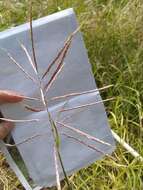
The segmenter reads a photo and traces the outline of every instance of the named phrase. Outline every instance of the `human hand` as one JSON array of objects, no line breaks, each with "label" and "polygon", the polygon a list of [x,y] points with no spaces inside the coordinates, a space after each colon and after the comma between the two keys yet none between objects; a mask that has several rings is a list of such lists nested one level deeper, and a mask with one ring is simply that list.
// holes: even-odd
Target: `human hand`
[{"label": "human hand", "polygon": [[[0,90],[0,104],[9,103],[15,103],[19,102],[23,100],[23,97],[19,94],[15,92],[12,91]],[[14,124],[10,122],[2,122],[1,120],[0,125],[0,140],[3,140],[11,131],[14,128]]]}]

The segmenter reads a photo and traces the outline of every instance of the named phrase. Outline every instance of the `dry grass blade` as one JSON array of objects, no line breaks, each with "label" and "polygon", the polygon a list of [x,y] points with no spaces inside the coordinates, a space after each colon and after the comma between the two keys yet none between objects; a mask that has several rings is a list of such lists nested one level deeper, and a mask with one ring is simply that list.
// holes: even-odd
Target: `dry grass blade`
[{"label": "dry grass blade", "polygon": [[54,147],[54,159],[55,167],[56,175],[57,189],[60,190],[61,190],[60,177],[59,173],[58,164],[57,153],[55,145]]},{"label": "dry grass blade", "polygon": [[56,79],[58,75],[59,75],[62,70],[64,66],[64,64],[63,64],[59,66],[56,70],[52,76],[50,80],[47,84],[46,86],[45,84],[44,90],[47,92],[50,88]]},{"label": "dry grass blade", "polygon": [[38,72],[38,66],[36,56],[34,42],[33,28],[32,23],[32,1],[30,1],[30,9],[29,10],[30,14],[30,18],[29,16],[30,20],[30,33],[31,39],[32,51],[34,62],[36,72]]},{"label": "dry grass blade", "polygon": [[14,59],[10,53],[9,53],[4,49],[3,49],[7,54],[7,55],[12,62],[24,73],[27,78],[31,80],[36,84],[38,84],[38,83],[26,70]]},{"label": "dry grass blade", "polygon": [[18,123],[31,122],[39,122],[40,120],[41,119],[36,119],[22,120],[18,120],[6,118],[0,118],[1,121],[5,121]]},{"label": "dry grass blade", "polygon": [[104,152],[103,152],[94,146],[90,145],[86,143],[80,139],[73,136],[65,133],[60,133],[63,135],[71,139],[73,139],[81,144],[82,144],[90,148],[91,149],[95,150],[95,151],[99,152],[99,153],[104,155],[106,153]]},{"label": "dry grass blade", "polygon": [[75,128],[63,123],[57,121],[56,123],[62,126],[75,132],[81,135],[86,137],[87,138],[96,142],[109,146],[110,146],[112,145],[108,143],[99,139],[84,132],[80,130]]},{"label": "dry grass blade", "polygon": [[23,50],[25,53],[29,61],[29,62],[31,65],[35,73],[37,74],[37,71],[35,66],[29,53],[27,49],[24,45],[24,43],[23,45],[20,41],[20,45]]},{"label": "dry grass blade", "polygon": [[58,61],[61,56],[64,57],[62,56],[67,56],[64,54],[66,54],[68,50],[70,45],[71,45],[72,39],[74,36],[79,30],[81,26],[77,28],[68,38],[64,44],[63,48],[62,48],[56,57],[48,67],[42,77],[42,79],[44,79],[46,75],[47,75],[54,64]]},{"label": "dry grass blade", "polygon": [[[75,31],[73,32],[69,38],[69,40],[67,40],[67,44],[63,50],[61,54],[62,55],[58,57],[58,65],[56,69],[51,77],[49,82],[45,85],[44,90],[47,92],[51,86],[54,82],[61,71],[63,67],[63,62],[66,56],[72,42],[72,39],[75,34],[79,31],[80,27]],[[43,75],[46,76],[46,75],[48,72]]]},{"label": "dry grass blade", "polygon": [[109,85],[98,89],[89,90],[89,91],[78,92],[62,95],[64,96],[60,96],[54,97],[50,99],[51,101],[55,100],[59,100],[65,98],[77,96],[82,95],[88,94],[100,91],[107,89],[111,87],[113,87],[113,85]]},{"label": "dry grass blade", "polygon": [[14,144],[4,144],[8,147],[15,147],[21,145],[30,141],[36,138],[41,137],[49,134],[47,133],[48,134],[44,133],[46,134],[37,134],[25,139],[22,141],[18,143]]},{"label": "dry grass blade", "polygon": [[25,108],[30,111],[35,112],[40,112],[44,110],[45,109],[34,108],[28,105],[25,105]]},{"label": "dry grass blade", "polygon": [[130,154],[142,162],[143,162],[143,157],[133,148],[127,143],[125,142],[123,138],[119,137],[117,133],[115,133],[112,129],[111,131],[113,136],[116,140],[116,141],[122,145],[129,153],[130,151]]},{"label": "dry grass blade", "polygon": [[86,143],[80,139],[73,136],[65,133],[60,133],[63,135],[67,137],[68,138],[72,139],[81,144],[99,153],[103,155],[105,155],[109,157],[110,158],[115,161],[115,159],[111,156],[108,154],[104,154],[106,153],[102,151],[95,147],[96,146],[90,145]]},{"label": "dry grass blade", "polygon": [[114,98],[111,98],[107,99],[95,102],[91,103],[78,106],[66,109],[60,110],[60,112],[70,111],[74,110],[88,107],[98,104],[109,101],[114,100],[116,99]]},{"label": "dry grass blade", "polygon": [[60,73],[62,69],[64,64],[63,63],[63,62],[65,58],[67,53],[72,41],[70,40],[69,42],[63,51],[61,55],[58,59],[58,65],[56,69],[52,75],[48,83],[45,85],[44,90],[47,91],[48,91],[51,86],[56,79],[59,74]]},{"label": "dry grass blade", "polygon": [[31,97],[27,96],[20,95],[18,96],[24,99],[31,100],[41,101],[40,98]]},{"label": "dry grass blade", "polygon": [[[46,78],[45,77],[49,72],[52,67],[58,60],[63,53],[68,47],[69,45],[67,43],[66,41],[66,43],[60,52],[59,52],[57,56],[54,60],[48,67],[48,68],[44,74],[43,73],[42,79]],[[71,41],[68,42],[71,44]]]}]

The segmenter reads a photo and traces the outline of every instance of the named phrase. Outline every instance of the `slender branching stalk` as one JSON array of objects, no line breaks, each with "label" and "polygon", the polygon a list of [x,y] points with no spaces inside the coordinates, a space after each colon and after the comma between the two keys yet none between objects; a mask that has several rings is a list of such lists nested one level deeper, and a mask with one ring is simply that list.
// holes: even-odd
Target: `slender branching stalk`
[{"label": "slender branching stalk", "polygon": [[25,139],[18,143],[14,144],[4,144],[8,147],[14,147],[19,146],[30,141],[31,141],[36,138],[46,136],[44,135],[48,135],[48,133],[43,133],[45,134],[37,134],[29,137]]},{"label": "slender branching stalk", "polygon": [[[61,59],[64,55],[65,54],[67,53],[67,50],[71,43],[71,41],[67,41],[69,42],[66,42],[64,46],[61,51],[60,51],[56,57],[48,67],[45,73],[43,74],[42,79],[44,79],[48,73],[49,73],[51,69],[59,60],[60,57]],[[66,53],[63,53],[64,52]]]},{"label": "slender branching stalk", "polygon": [[35,66],[35,69],[33,70],[36,70],[38,74],[38,66],[36,56],[35,50],[34,39],[33,31],[32,20],[33,15],[32,14],[32,0],[30,0],[30,12],[29,10],[30,16],[29,15],[30,21],[30,35],[31,39],[32,51],[34,61],[33,62]]},{"label": "slender branching stalk", "polygon": [[60,110],[60,112],[72,111],[73,110],[84,108],[92,106],[98,104],[105,102],[112,101],[110,100],[115,100],[114,96],[113,98],[109,98],[104,100],[99,101],[86,104],[85,104],[78,106],[70,108]]},{"label": "slender branching stalk", "polygon": [[59,126],[69,129],[72,131],[73,131],[87,138],[88,139],[92,140],[99,143],[109,146],[110,146],[112,145],[108,143],[99,139],[88,134],[80,130],[70,126],[61,122],[56,121],[57,124],[59,124]]},{"label": "slender branching stalk", "polygon": [[[62,62],[64,59],[71,44],[73,38],[76,33],[80,30],[81,26],[79,27],[69,36],[64,44],[63,48],[60,50],[58,54],[48,67],[44,73],[42,77],[43,80],[50,71],[53,66],[57,63],[62,64]],[[61,60],[60,63],[59,62],[59,60]]]},{"label": "slender branching stalk", "polygon": [[57,77],[61,72],[64,66],[64,64],[60,64],[62,65],[59,65],[59,67],[57,67],[56,71],[55,71],[50,80],[45,86],[44,91],[48,92],[48,91],[56,79]]},{"label": "slender branching stalk", "polygon": [[61,135],[63,135],[70,139],[72,139],[81,144],[99,153],[103,155],[104,155],[104,154],[108,157],[112,159],[113,160],[115,160],[113,157],[108,154],[105,154],[106,153],[102,151],[96,147],[92,145],[88,144],[82,140],[78,138],[76,138],[76,137],[62,132]]},{"label": "slender branching stalk", "polygon": [[34,112],[40,112],[45,110],[38,108],[34,108],[28,105],[25,105],[25,107],[26,109],[31,111]]},{"label": "slender branching stalk", "polygon": [[7,118],[0,118],[1,121],[5,121],[17,123],[21,123],[32,122],[39,122],[41,120],[39,119],[34,119],[22,120],[23,119],[19,120]]},{"label": "slender branching stalk", "polygon": [[72,93],[63,95],[61,96],[51,97],[53,98],[49,99],[49,101],[58,100],[67,98],[71,97],[69,98],[77,96],[82,95],[93,93],[100,91],[102,91],[111,87],[113,87],[113,85],[107,85],[109,86],[105,86],[101,88],[97,89],[89,90],[90,91],[76,92]]},{"label": "slender branching stalk", "polygon": [[34,78],[21,66],[13,57],[9,52],[6,52],[8,51],[2,48],[1,49],[7,53],[7,55],[12,62],[24,73],[26,77],[32,81],[37,85],[39,83],[34,79],[36,78]]},{"label": "slender branching stalk", "polygon": [[[54,97],[48,100],[48,102],[51,101],[63,99],[76,96],[88,94],[97,92],[99,90],[97,89],[93,89],[93,90],[81,92],[68,94],[61,96]],[[93,106],[91,105],[97,104],[103,102],[109,101],[115,99],[113,98],[109,99],[106,99],[101,101],[95,102],[89,104],[81,105],[81,107],[76,107],[68,109],[64,109],[64,108],[59,111],[60,112],[66,111],[70,111],[70,109],[76,109],[88,106]],[[44,111],[44,109],[34,108],[28,105],[25,105],[25,107],[26,109],[31,111],[36,112]],[[114,85],[110,85],[106,86],[98,89],[100,90],[101,90],[101,91],[111,87]]]},{"label": "slender branching stalk", "polygon": [[79,32],[80,27],[78,27],[68,38],[64,45],[64,46],[52,63],[50,65],[44,74],[43,73],[42,79],[44,79],[49,72],[53,65],[57,64],[56,63],[58,64],[57,67],[54,72],[49,81],[45,86],[44,88],[45,92],[49,92],[48,91],[53,83],[54,83],[56,79],[61,72],[64,66],[64,60],[71,45],[72,41],[73,38],[76,33],[77,35],[78,30]]},{"label": "slender branching stalk", "polygon": [[24,44],[20,42],[20,45],[23,50],[25,53],[28,59],[28,60],[32,67],[35,73],[37,74],[37,71],[35,65],[34,65],[30,55],[27,49],[24,45]]},{"label": "slender branching stalk", "polygon": [[24,99],[31,100],[33,100],[40,101],[40,98],[36,98],[27,96],[20,95],[18,96]]}]

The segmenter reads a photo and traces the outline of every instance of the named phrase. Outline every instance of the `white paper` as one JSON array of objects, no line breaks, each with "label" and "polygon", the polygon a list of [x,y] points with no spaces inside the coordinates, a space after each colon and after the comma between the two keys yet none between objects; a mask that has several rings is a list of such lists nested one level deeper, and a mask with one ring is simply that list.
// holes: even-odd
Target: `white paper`
[{"label": "white paper", "polygon": [[[15,130],[13,130],[12,135],[16,144],[31,136],[38,134],[45,134],[41,137],[37,137],[32,140],[18,146],[18,148],[28,170],[30,176],[38,186],[50,186],[55,185],[56,181],[55,170],[53,155],[53,140],[47,114],[45,111],[35,113],[25,109],[25,104],[29,104],[34,107],[40,106],[40,104],[35,101],[30,101],[26,100],[20,103],[3,105],[0,109],[6,118],[19,119],[32,119],[36,118],[40,119],[40,122],[34,123],[35,122],[16,124]],[[91,143],[106,154],[107,153],[111,153],[115,147],[114,142],[108,123],[104,107],[102,103],[92,106],[88,108],[64,113],[57,115],[58,111],[64,106],[64,108],[68,108],[102,100],[99,93],[93,93],[91,94],[78,96],[70,99],[66,104],[62,101],[57,101],[49,103],[49,109],[51,112],[54,119],[58,117],[58,121],[62,121],[68,115],[73,115],[66,120],[66,124],[79,129],[111,144],[113,146],[109,146],[98,143]],[[69,9],[43,18],[33,22],[35,46],[40,75],[44,72],[47,67],[55,57],[67,38],[77,27],[76,17],[72,9]],[[74,38],[70,49],[65,61],[65,67],[54,84],[50,89],[48,93],[47,99],[73,92],[77,92],[95,89],[96,87],[94,79],[88,59],[85,47],[80,32]],[[12,63],[4,52],[0,50],[0,89],[7,89],[17,91],[27,96],[38,97],[40,93],[38,87],[33,82],[26,78],[24,74]],[[83,167],[87,166],[103,156],[103,155],[84,146],[71,139],[61,135],[61,153],[64,165],[68,174],[69,175]],[[27,48],[31,52],[29,32],[29,25],[25,24],[7,31],[0,33],[0,47],[7,49],[20,64],[34,77],[34,73],[24,53],[20,48],[18,40],[20,40]],[[59,127],[59,131],[65,132],[78,138],[79,138],[79,135],[63,128]],[[87,139],[80,136],[80,139],[91,144]],[[60,167],[60,177],[63,178],[63,174]],[[49,78],[50,76],[45,79],[45,83]]]}]

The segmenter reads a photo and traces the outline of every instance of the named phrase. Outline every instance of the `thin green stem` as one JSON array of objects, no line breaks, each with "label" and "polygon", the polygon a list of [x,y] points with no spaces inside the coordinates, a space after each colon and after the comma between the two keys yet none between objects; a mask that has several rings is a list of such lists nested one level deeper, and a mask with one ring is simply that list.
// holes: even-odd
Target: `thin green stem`
[{"label": "thin green stem", "polygon": [[46,111],[47,111],[49,119],[51,125],[52,133],[55,143],[55,145],[58,156],[63,172],[68,188],[68,190],[72,190],[69,182],[68,177],[66,173],[62,159],[60,153],[59,149],[60,145],[60,139],[59,135],[58,130],[54,121],[52,118],[52,117],[48,109],[48,104],[45,98],[44,93],[42,87],[40,89],[42,101]]},{"label": "thin green stem", "polygon": [[72,188],[69,181],[68,177],[65,170],[61,156],[60,151],[59,153],[59,148],[57,151],[59,160],[62,168],[65,179],[68,187],[68,190],[72,190]]}]

